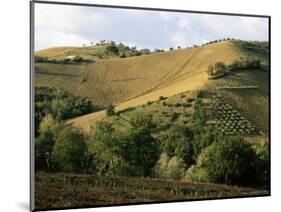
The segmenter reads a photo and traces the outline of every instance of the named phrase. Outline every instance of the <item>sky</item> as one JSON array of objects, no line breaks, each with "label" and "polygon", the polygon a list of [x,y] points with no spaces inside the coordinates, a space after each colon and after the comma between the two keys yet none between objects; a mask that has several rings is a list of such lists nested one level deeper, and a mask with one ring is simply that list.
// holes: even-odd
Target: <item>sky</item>
[{"label": "sky", "polygon": [[189,13],[150,11],[126,9],[104,8],[78,6],[60,5],[54,5],[37,3],[35,6],[35,50],[61,46],[81,46],[84,44],[88,45],[92,42],[96,43],[102,40],[111,40],[117,43],[121,42],[130,46],[135,46],[139,49],[146,48],[153,49],[157,48],[162,49],[166,49],[179,46],[184,47],[192,46],[194,44],[198,45],[213,40],[226,38],[228,37],[237,39],[267,41],[268,39],[268,19],[266,18],[199,14]]}]

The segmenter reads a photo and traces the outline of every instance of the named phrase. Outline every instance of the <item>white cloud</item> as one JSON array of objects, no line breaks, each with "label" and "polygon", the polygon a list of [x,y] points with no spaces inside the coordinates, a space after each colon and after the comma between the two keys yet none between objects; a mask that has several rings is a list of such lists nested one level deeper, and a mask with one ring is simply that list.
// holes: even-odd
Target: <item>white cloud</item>
[{"label": "white cloud", "polygon": [[250,40],[268,40],[268,27],[267,19],[260,18],[197,14],[151,11],[120,9],[69,6],[61,5],[49,5],[37,3],[35,9],[35,48],[40,49],[55,46],[79,45],[80,46],[84,43],[94,42],[105,39],[135,45],[139,48],[168,48],[172,46],[176,47],[177,45],[186,46],[190,46],[193,44],[199,44],[208,41],[228,37]]},{"label": "white cloud", "polygon": [[177,23],[178,27],[182,29],[186,29],[190,28],[190,22],[185,18],[180,18]]}]

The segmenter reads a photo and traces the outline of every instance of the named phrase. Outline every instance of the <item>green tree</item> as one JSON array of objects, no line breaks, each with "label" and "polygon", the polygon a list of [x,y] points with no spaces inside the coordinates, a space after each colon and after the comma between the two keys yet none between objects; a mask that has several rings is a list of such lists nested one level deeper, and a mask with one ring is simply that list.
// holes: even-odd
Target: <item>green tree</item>
[{"label": "green tree", "polygon": [[42,170],[47,171],[51,169],[51,164],[52,166],[51,159],[51,153],[52,153],[56,138],[57,134],[62,130],[63,126],[63,124],[57,120],[56,120],[52,117],[53,116],[49,114],[45,116],[40,124],[39,128],[40,134],[35,140],[35,170]]},{"label": "green tree", "polygon": [[155,166],[155,176],[159,178],[174,179],[178,180],[180,179],[184,176],[186,167],[182,159],[180,159],[175,156],[171,158],[165,153],[162,153],[160,157]]},{"label": "green tree", "polygon": [[118,55],[119,53],[119,49],[114,45],[110,45],[106,47],[106,51],[109,53],[111,53],[115,55]]},{"label": "green tree", "polygon": [[98,124],[93,137],[93,148],[96,152],[101,164],[99,169],[101,174],[136,176],[148,176],[152,174],[153,168],[159,157],[159,142],[151,136],[152,130],[155,126],[151,117],[141,114],[137,114],[131,119],[128,131],[118,131],[113,128],[111,124],[102,122]]},{"label": "green tree", "polygon": [[219,139],[220,139],[220,136],[213,132],[214,131],[208,130],[205,133],[204,131],[199,134],[197,134],[193,140],[194,155],[194,159],[196,159],[203,149],[204,149]]},{"label": "green tree", "polygon": [[213,76],[214,74],[214,67],[211,63],[208,67],[207,73],[209,76]]},{"label": "green tree", "polygon": [[106,114],[107,116],[111,116],[115,115],[115,107],[111,104],[109,104],[106,109]]},{"label": "green tree", "polygon": [[224,75],[227,69],[226,65],[224,64],[226,63],[220,62],[216,62],[214,65],[214,74],[216,75],[220,75],[218,76]]},{"label": "green tree", "polygon": [[199,167],[203,168],[206,172],[210,182],[218,183],[222,183],[242,185],[252,185],[257,180],[255,164],[257,159],[257,155],[250,144],[239,137],[225,137],[220,140],[212,144],[208,147],[199,155],[197,163]]},{"label": "green tree", "polygon": [[188,166],[194,163],[194,158],[193,160],[194,155],[194,151],[192,142],[193,136],[193,132],[188,128],[184,126],[178,125],[174,125],[168,130],[166,135],[161,142],[163,151],[165,153],[170,157],[178,156],[177,157],[177,158],[183,160],[183,161],[187,167]]},{"label": "green tree", "polygon": [[87,154],[87,146],[84,139],[83,135],[77,130],[75,128],[69,127],[65,127],[58,135],[53,149],[52,156],[52,162],[53,160],[55,170],[59,171],[68,172],[79,172],[83,171],[85,161]]},{"label": "green tree", "polygon": [[37,171],[42,170],[47,171],[50,169],[51,165],[51,154],[53,150],[53,147],[55,143],[54,135],[52,133],[48,132],[41,135],[35,139],[35,171]]}]

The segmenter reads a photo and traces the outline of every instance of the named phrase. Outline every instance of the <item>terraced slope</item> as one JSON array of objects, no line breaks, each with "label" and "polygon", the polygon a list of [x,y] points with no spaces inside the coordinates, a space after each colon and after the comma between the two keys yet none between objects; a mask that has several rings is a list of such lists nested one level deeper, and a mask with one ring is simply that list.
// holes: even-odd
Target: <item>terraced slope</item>
[{"label": "terraced slope", "polygon": [[[117,104],[116,110],[122,110],[126,108],[144,104],[149,101],[157,100],[161,96],[172,96],[182,92],[201,89],[208,81],[206,71],[208,65],[217,61],[224,61],[228,63],[235,59],[239,58],[239,53],[233,48],[231,43],[225,42],[220,43],[195,49],[182,50],[173,52],[161,53],[162,57],[158,59],[159,55],[152,55],[148,57],[154,56],[156,60],[170,57],[170,60],[166,60],[162,64],[160,63],[161,68],[155,65],[155,69],[162,73],[162,79],[155,73],[151,80],[151,86],[149,90],[142,89],[142,95],[137,93],[139,88],[143,88],[143,84],[138,85],[136,80],[132,89],[136,91],[137,96],[121,103]],[[75,126],[86,129],[96,121],[101,119],[105,116],[105,111],[98,112],[86,115],[70,120],[69,123],[71,123]],[[149,75],[153,73],[146,73]],[[146,60],[150,61],[150,58]],[[145,70],[144,68],[139,70]]]}]

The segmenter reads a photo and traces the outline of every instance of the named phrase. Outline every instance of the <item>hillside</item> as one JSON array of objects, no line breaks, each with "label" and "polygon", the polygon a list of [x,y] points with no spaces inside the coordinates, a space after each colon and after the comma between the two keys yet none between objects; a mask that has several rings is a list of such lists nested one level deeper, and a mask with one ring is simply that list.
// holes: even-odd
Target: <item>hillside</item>
[{"label": "hillside", "polygon": [[[267,51],[263,46],[256,51],[254,47],[250,45],[249,54],[247,50],[249,43],[227,41],[223,41],[195,48],[183,49],[125,58],[107,58],[98,60],[95,62],[76,64],[66,64],[36,63],[35,68],[35,85],[59,88],[67,91],[75,95],[89,98],[95,106],[103,108],[110,103],[116,104],[116,111],[123,110],[127,108],[145,104],[149,101],[155,101],[161,96],[173,96],[183,92],[197,90],[205,90],[220,94],[226,97],[228,102],[232,104],[258,127],[262,129],[265,133],[268,128],[268,73],[261,71],[246,71],[234,73],[228,76],[218,80],[208,80],[206,72],[209,65],[219,61],[225,62],[227,64],[245,57],[262,58],[262,64],[268,64],[268,59],[265,53]],[[102,119],[105,115],[105,111],[100,111],[72,119],[68,122],[76,126],[87,130],[95,121]],[[61,56],[65,57],[70,51],[74,51],[78,52],[80,56],[86,57],[84,52],[90,52],[90,46],[85,49],[81,48],[56,48],[40,51],[37,55],[57,58]],[[251,85],[258,86],[260,89],[252,90],[247,89],[241,90],[222,90],[217,88],[225,86],[240,86],[243,85]],[[256,112],[262,115],[255,116]],[[100,46],[93,48],[102,48]],[[251,110],[255,107],[255,111]]]},{"label": "hillside", "polygon": [[[202,74],[199,81],[206,79],[205,71],[209,64],[221,60],[227,63],[238,57],[238,54],[229,42],[223,42],[198,48],[186,49],[127,58],[120,58],[98,60],[96,63],[76,64],[67,64],[37,63],[35,66],[35,85],[54,87],[62,89],[78,96],[88,97],[96,105],[103,107],[110,103],[116,104],[167,86],[182,80],[189,80],[199,74]],[[198,82],[199,86],[203,82]]]}]

